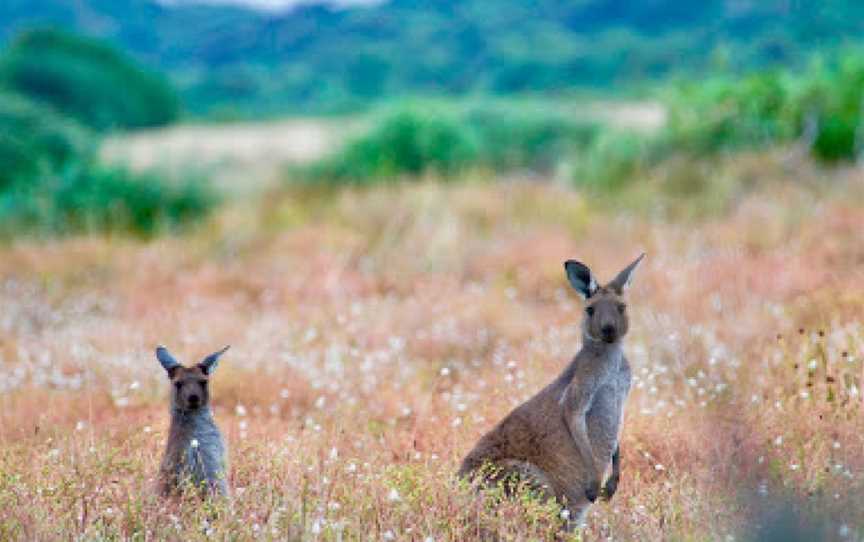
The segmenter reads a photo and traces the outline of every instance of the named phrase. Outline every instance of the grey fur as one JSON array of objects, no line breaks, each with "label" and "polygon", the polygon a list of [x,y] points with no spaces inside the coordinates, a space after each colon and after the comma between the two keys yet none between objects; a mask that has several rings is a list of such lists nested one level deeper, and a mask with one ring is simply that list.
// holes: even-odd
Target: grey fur
[{"label": "grey fur", "polygon": [[[159,473],[160,492],[166,496],[178,493],[184,486],[189,485],[201,489],[204,493],[225,496],[229,494],[227,479],[227,451],[222,435],[215,422],[209,404],[209,394],[207,382],[218,358],[227,348],[208,357],[205,361],[187,368],[177,363],[166,368],[172,384],[171,405],[171,421],[168,440]],[[164,368],[167,351],[162,346],[157,351],[157,357]],[[213,360],[205,365],[206,360],[216,356]]]},{"label": "grey fur", "polygon": [[230,348],[229,344],[222,349],[205,357],[200,364],[206,373],[209,374],[213,372],[217,367],[219,358]]},{"label": "grey fur", "polygon": [[[543,495],[555,498],[569,511],[568,527],[572,528],[582,521],[587,510],[598,497],[610,498],[617,488],[620,477],[619,437],[624,407],[630,389],[631,371],[620,344],[629,326],[619,287],[629,280],[641,257],[625,270],[624,282],[618,283],[624,271],[608,286],[592,288],[591,283],[596,282],[587,267],[571,260],[565,265],[568,276],[575,289],[588,300],[583,325],[583,346],[573,360],[555,380],[526,402],[518,406],[481,439],[465,458],[458,473],[460,477],[471,479],[480,478],[483,485],[496,484],[512,476],[524,481]],[[600,484],[610,466],[612,471],[602,490]]]},{"label": "grey fur", "polygon": [[157,359],[165,370],[169,372],[180,365],[174,357],[170,353],[165,347],[160,345],[156,349],[156,355]]}]

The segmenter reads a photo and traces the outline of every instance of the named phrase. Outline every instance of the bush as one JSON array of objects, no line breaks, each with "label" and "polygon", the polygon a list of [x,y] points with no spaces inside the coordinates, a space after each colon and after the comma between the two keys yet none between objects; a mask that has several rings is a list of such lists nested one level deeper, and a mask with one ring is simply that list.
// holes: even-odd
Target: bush
[{"label": "bush", "polygon": [[214,194],[201,180],[193,179],[171,181],[153,173],[137,174],[122,168],[111,168],[79,162],[53,174],[41,176],[37,182],[19,182],[0,193],[0,232],[5,238],[22,234],[55,235],[101,232],[129,233],[147,237],[165,231],[175,231],[206,216],[217,202]]},{"label": "bush", "polygon": [[595,122],[575,119],[556,108],[546,108],[528,105],[509,105],[503,105],[469,108],[463,116],[465,123],[475,130],[481,143],[481,152],[483,164],[497,171],[509,171],[519,169],[543,172],[553,171],[563,158],[588,145],[598,136],[601,126]]},{"label": "bush", "polygon": [[739,79],[720,77],[711,80],[683,85],[674,90],[667,101],[669,113],[667,126],[663,137],[670,148],[695,155],[709,155],[746,148],[764,147],[796,136],[799,122],[788,82],[780,73],[766,73]]},{"label": "bush", "polygon": [[0,235],[10,237],[25,233],[55,235],[67,233],[104,231],[127,232],[147,236],[166,230],[173,230],[203,218],[216,204],[215,196],[202,182],[193,179],[173,182],[154,173],[138,174],[119,168],[108,168],[98,163],[95,154],[95,144],[90,132],[44,105],[37,104],[20,96],[0,93]]},{"label": "bush", "polygon": [[175,92],[162,76],[139,67],[130,57],[102,42],[53,30],[40,30],[23,33],[14,40],[0,61],[0,80],[7,88],[51,105],[61,113],[73,117],[83,124],[98,129],[146,127],[166,124],[176,119],[179,113],[179,103]]},{"label": "bush", "polygon": [[315,166],[306,175],[312,179],[341,183],[345,182],[366,183],[402,177],[417,177],[427,174],[449,177],[465,173],[473,168],[503,172],[523,169],[546,173],[554,169],[562,159],[591,142],[599,132],[598,124],[568,117],[557,110],[507,104],[503,105],[458,107],[458,106],[423,108],[416,106],[397,110],[381,117],[369,132],[348,143],[338,152]]},{"label": "bush", "polygon": [[616,130],[605,130],[582,151],[576,154],[573,175],[574,181],[577,185],[595,190],[613,190],[619,188],[631,179],[648,164],[648,144],[644,136],[634,133]]},{"label": "bush", "polygon": [[347,144],[340,152],[313,167],[313,177],[334,182],[365,183],[405,176],[416,177],[429,173],[449,177],[461,172],[478,161],[479,151],[476,135],[453,116],[437,112],[408,109],[385,117],[370,132]]},{"label": "bush", "polygon": [[20,96],[8,93],[0,93],[0,191],[19,180],[32,178],[61,169],[70,163],[91,154],[93,147],[93,141],[88,132],[75,122],[62,117],[49,108],[30,101]]}]

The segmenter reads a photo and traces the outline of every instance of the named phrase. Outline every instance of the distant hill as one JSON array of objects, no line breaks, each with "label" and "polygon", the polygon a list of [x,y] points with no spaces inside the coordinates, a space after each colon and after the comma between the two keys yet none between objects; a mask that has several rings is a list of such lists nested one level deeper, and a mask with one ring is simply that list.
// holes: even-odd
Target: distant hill
[{"label": "distant hill", "polygon": [[266,13],[239,7],[192,5],[162,5],[149,0],[4,0],[0,5],[0,39],[8,40],[23,27],[53,25],[112,40],[149,64],[170,71],[190,108],[198,112],[237,111],[243,114],[294,111],[322,111],[359,106],[385,97],[424,94],[559,92],[588,89],[619,92],[630,84],[675,74],[697,74],[716,69],[738,70],[804,62],[814,54],[857,43],[864,29],[864,3],[853,0],[629,0],[461,0],[396,0],[373,6],[339,10],[324,6],[305,6],[286,13]]}]

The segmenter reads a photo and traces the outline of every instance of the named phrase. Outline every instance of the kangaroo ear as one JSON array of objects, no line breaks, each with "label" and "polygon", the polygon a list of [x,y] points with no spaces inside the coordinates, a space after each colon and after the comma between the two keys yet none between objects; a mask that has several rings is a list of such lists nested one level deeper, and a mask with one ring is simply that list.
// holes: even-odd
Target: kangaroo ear
[{"label": "kangaroo ear", "polygon": [[206,357],[203,361],[199,363],[199,367],[203,370],[205,374],[209,375],[216,369],[220,356],[226,352],[230,348],[230,344],[221,350],[211,354]]},{"label": "kangaroo ear", "polygon": [[632,280],[634,272],[645,256],[643,252],[639,257],[618,274],[614,280],[609,283],[609,287],[613,289],[620,295],[628,288]]},{"label": "kangaroo ear", "polygon": [[171,355],[165,347],[160,345],[156,349],[156,357],[157,359],[168,374],[170,378],[176,369],[180,367],[180,363]]},{"label": "kangaroo ear", "polygon": [[585,265],[575,260],[567,260],[564,265],[567,277],[571,285],[583,299],[587,299],[594,295],[598,288],[598,284],[589,268]]}]

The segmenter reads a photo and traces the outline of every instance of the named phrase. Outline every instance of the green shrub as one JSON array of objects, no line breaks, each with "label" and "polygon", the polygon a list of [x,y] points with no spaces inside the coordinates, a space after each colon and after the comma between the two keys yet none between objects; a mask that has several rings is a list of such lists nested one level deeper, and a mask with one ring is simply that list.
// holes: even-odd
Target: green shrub
[{"label": "green shrub", "polygon": [[89,133],[75,122],[62,117],[49,108],[10,93],[0,93],[0,192],[19,179],[28,179],[60,169],[92,152],[93,142]]},{"label": "green shrub", "polygon": [[154,173],[138,174],[122,168],[97,166],[91,163],[81,163],[71,165],[53,174],[41,176],[37,182],[19,182],[0,193],[0,232],[5,238],[23,234],[50,235],[103,232],[130,233],[146,237],[167,231],[176,231],[207,216],[217,202],[215,195],[200,179],[168,180]]},{"label": "green shrub", "polygon": [[403,177],[418,177],[428,173],[449,178],[476,169],[504,172],[523,169],[539,172],[549,172],[572,153],[587,146],[601,131],[596,123],[573,118],[556,110],[521,105],[503,104],[461,107],[452,105],[448,107],[413,106],[385,114],[375,123],[370,131],[351,141],[335,154],[316,165],[306,175],[312,179],[336,182],[366,183]]},{"label": "green shrub", "polygon": [[648,140],[641,134],[617,130],[605,130],[583,150],[575,155],[573,178],[576,185],[596,190],[613,190],[622,187],[648,165]]},{"label": "green shrub", "polygon": [[55,235],[82,232],[127,232],[147,236],[166,230],[173,230],[203,218],[216,204],[215,195],[199,180],[172,181],[154,173],[138,174],[119,168],[109,168],[99,164],[95,155],[95,142],[90,132],[46,106],[9,93],[1,93],[0,98],[0,234],[6,238],[24,234]]},{"label": "green shrub", "polygon": [[678,86],[667,101],[669,113],[667,126],[663,137],[670,148],[696,155],[708,155],[747,148],[755,148],[767,146],[794,136],[798,130],[796,111],[786,78],[779,73],[771,72],[738,79],[724,77]]},{"label": "green shrub", "polygon": [[477,162],[479,156],[476,135],[453,116],[435,111],[424,111],[409,109],[386,116],[368,133],[348,143],[340,152],[313,167],[313,177],[334,182],[365,183],[406,176],[415,177],[430,173],[448,177],[459,173]]},{"label": "green shrub", "polygon": [[548,108],[518,104],[506,104],[469,108],[463,115],[464,122],[476,132],[481,143],[481,160],[485,166],[498,171],[525,169],[538,172],[550,172],[566,157],[589,144],[597,137],[601,127],[597,122],[575,119],[556,108]]},{"label": "green shrub", "polygon": [[140,67],[128,56],[103,42],[54,30],[38,30],[23,33],[14,40],[0,61],[0,80],[7,88],[51,105],[60,112],[75,118],[82,123],[97,129],[146,127],[166,124],[176,119],[179,112],[179,103],[175,92],[163,77]]}]

